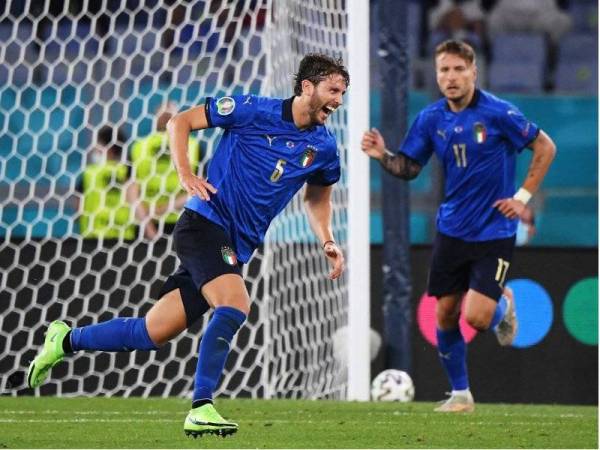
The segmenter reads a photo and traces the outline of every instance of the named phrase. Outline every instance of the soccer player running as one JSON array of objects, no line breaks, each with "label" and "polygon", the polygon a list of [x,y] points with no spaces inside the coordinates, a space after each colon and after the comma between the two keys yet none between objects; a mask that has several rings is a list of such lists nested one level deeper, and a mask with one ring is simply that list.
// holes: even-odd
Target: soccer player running
[{"label": "soccer player running", "polygon": [[[396,154],[387,150],[382,136],[376,128],[366,132],[362,140],[362,150],[369,156],[377,159],[388,172],[407,180],[415,178],[434,152],[444,167],[445,181],[445,197],[437,216],[437,234],[434,244],[428,284],[428,293],[436,298],[437,337],[439,357],[452,387],[451,396],[435,411],[442,412],[469,412],[474,410],[474,400],[469,388],[466,360],[466,345],[459,328],[459,317],[463,300],[466,321],[479,331],[494,330],[501,345],[511,345],[516,334],[517,326],[512,291],[503,288],[513,251],[518,220],[531,196],[537,191],[555,155],[555,145],[549,136],[525,118],[517,108],[485,91],[476,88],[477,68],[473,48],[461,41],[449,40],[440,44],[435,50],[435,66],[438,86],[444,97],[420,112]],[[516,156],[526,146],[534,152],[524,184],[515,192],[515,176]]]},{"label": "soccer player running", "polygon": [[[72,329],[62,321],[52,322],[47,331],[43,349],[29,366],[28,385],[33,388],[41,385],[51,368],[63,359],[64,355],[81,350],[123,351],[155,350],[182,332],[212,307],[214,311],[201,341],[195,378],[192,407],[184,422],[184,432],[195,437],[207,433],[225,435],[236,433],[238,425],[223,418],[213,406],[213,396],[224,367],[232,339],[247,318],[251,302],[242,275],[242,264],[248,262],[253,252],[262,242],[270,222],[306,183],[304,202],[309,222],[331,267],[329,278],[338,279],[345,268],[343,253],[335,242],[331,227],[331,202],[332,186],[340,178],[340,162],[335,138],[323,124],[340,105],[349,82],[349,74],[341,61],[321,54],[308,54],[301,60],[295,79],[294,96],[285,100],[247,95],[207,99],[205,104],[175,115],[169,122],[167,127],[172,157],[182,185],[191,196],[174,230],[175,249],[181,264],[177,271],[166,280],[158,300],[143,318],[116,318],[106,322]],[[187,156],[190,131],[218,126],[225,130],[211,161],[206,180],[192,172]]]}]

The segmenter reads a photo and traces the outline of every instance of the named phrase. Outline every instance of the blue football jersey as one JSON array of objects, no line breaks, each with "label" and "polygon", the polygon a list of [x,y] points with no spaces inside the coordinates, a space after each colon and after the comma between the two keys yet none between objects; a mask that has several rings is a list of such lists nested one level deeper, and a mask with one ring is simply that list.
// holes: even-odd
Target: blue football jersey
[{"label": "blue football jersey", "polygon": [[219,190],[207,203],[194,195],[186,202],[185,207],[195,211],[221,226],[229,233],[239,260],[245,263],[249,260],[254,250],[262,243],[268,227],[272,220],[288,203],[300,188],[306,183],[326,186],[336,183],[340,177],[340,162],[335,136],[324,126],[315,126],[301,130],[294,125],[292,114],[292,98],[286,100],[246,95],[206,99],[205,110],[210,127],[220,127],[224,130],[208,168],[208,181]]},{"label": "blue football jersey", "polygon": [[510,237],[516,233],[517,219],[508,219],[492,206],[496,200],[514,196],[515,190],[516,154],[529,145],[537,137],[539,130],[535,124],[527,120],[516,107],[482,90],[476,90],[472,101],[467,108],[457,113],[451,111],[445,98],[430,105],[420,112],[409,130],[399,151],[425,165],[434,151],[444,168],[445,178],[445,198],[438,211],[437,228],[441,233],[468,241],[483,241]]}]

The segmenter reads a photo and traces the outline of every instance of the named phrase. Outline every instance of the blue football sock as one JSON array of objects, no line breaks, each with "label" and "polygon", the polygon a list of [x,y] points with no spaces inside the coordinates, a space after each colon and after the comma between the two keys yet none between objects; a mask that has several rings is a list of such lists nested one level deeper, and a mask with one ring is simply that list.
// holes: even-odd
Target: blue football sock
[{"label": "blue football sock", "polygon": [[489,326],[489,329],[494,329],[500,322],[503,318],[505,314],[507,307],[507,301],[503,294],[497,304],[495,311]]},{"label": "blue football sock", "polygon": [[221,376],[229,351],[231,341],[238,330],[246,319],[246,315],[241,310],[226,306],[216,307],[199,345],[199,356],[196,370],[194,391],[193,398],[193,404],[203,400],[211,400],[214,391]]},{"label": "blue football sock", "polygon": [[85,350],[121,351],[144,350],[155,350],[158,348],[150,338],[146,326],[145,318],[116,318],[106,322],[72,329],[70,335],[72,351]]},{"label": "blue football sock", "polygon": [[436,329],[438,345],[438,352],[440,360],[446,372],[453,390],[463,390],[469,388],[466,360],[466,355],[467,351],[465,342],[459,328],[452,330],[445,330]]}]

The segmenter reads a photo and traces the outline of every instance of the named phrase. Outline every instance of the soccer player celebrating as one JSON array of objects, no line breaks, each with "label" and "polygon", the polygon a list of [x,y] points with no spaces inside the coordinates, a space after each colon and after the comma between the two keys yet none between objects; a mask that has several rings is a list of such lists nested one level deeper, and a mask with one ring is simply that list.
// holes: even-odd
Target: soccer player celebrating
[{"label": "soccer player celebrating", "polygon": [[[103,323],[72,329],[62,321],[52,322],[47,331],[44,347],[29,367],[28,380],[29,387],[37,387],[43,382],[51,368],[63,359],[65,354],[81,350],[127,351],[136,350],[155,350],[182,332],[212,307],[214,311],[201,341],[195,379],[192,407],[184,423],[185,434],[196,436],[209,433],[223,435],[236,433],[238,425],[223,418],[213,407],[213,396],[224,367],[232,339],[247,318],[251,302],[242,275],[242,266],[262,242],[270,223],[306,182],[304,201],[309,222],[331,266],[330,279],[338,279],[344,270],[344,256],[334,239],[331,228],[331,202],[332,186],[340,178],[340,164],[335,137],[323,126],[327,119],[342,103],[342,97],[349,83],[349,74],[341,61],[321,54],[309,54],[302,59],[295,77],[294,96],[285,100],[247,95],[207,99],[205,104],[175,115],[170,120],[167,128],[172,157],[182,185],[190,196],[174,230],[175,249],[181,264],[177,271],[166,280],[159,299],[143,318],[116,318]],[[187,156],[190,131],[218,126],[225,130],[211,161],[206,180],[192,172]]]},{"label": "soccer player celebrating", "polygon": [[[518,219],[531,197],[538,189],[555,155],[555,145],[548,135],[527,119],[513,105],[475,87],[477,68],[473,49],[463,42],[451,40],[441,43],[435,50],[435,64],[438,86],[445,97],[423,109],[413,123],[397,153],[386,150],[384,139],[376,129],[365,132],[362,141],[362,150],[369,156],[377,159],[388,172],[407,180],[415,178],[434,152],[445,169],[445,197],[437,216],[437,229],[428,281],[428,292],[437,298],[436,316],[439,357],[452,387],[451,396],[435,411],[442,412],[469,412],[474,410],[474,401],[469,388],[466,360],[466,345],[459,329],[460,308],[463,300],[466,321],[479,331],[494,329],[501,345],[511,345],[516,334],[517,324],[512,293],[503,287],[512,256]],[[516,156],[525,146],[533,149],[533,158],[523,185],[515,192],[515,176]]]}]

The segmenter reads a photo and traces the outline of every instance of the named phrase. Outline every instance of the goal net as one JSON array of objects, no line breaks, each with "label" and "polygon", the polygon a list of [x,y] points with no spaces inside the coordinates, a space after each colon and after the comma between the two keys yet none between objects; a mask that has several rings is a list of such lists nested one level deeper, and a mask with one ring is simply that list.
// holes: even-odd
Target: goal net
[{"label": "goal net", "polygon": [[[173,185],[167,145],[160,138],[161,107],[172,101],[179,110],[203,103],[206,96],[245,93],[283,97],[292,96],[292,77],[303,54],[316,50],[346,59],[347,3],[340,0],[159,1],[57,2],[9,1],[0,6],[0,127],[0,196],[2,203],[0,230],[0,371],[6,375],[26,368],[43,341],[46,325],[59,318],[76,327],[119,317],[144,315],[155,301],[162,282],[177,266],[169,230],[179,208],[178,187]],[[253,303],[249,319],[236,338],[217,395],[237,397],[346,398],[347,377],[343,347],[336,344],[335,335],[348,323],[346,280],[328,281],[328,264],[310,231],[299,194],[271,227],[265,244],[243,270]],[[193,388],[193,376],[204,319],[157,352],[80,352],[55,368],[48,381],[34,393],[64,395],[187,396]],[[334,191],[334,234],[345,248],[347,184],[344,174]],[[202,174],[220,135],[220,130],[207,130],[191,136],[198,144],[195,165]],[[337,136],[342,161],[345,166],[347,113],[342,107],[328,124]],[[12,390],[7,377],[2,378],[0,391],[27,394],[23,386]],[[137,216],[136,209],[141,207],[149,216]]]}]

